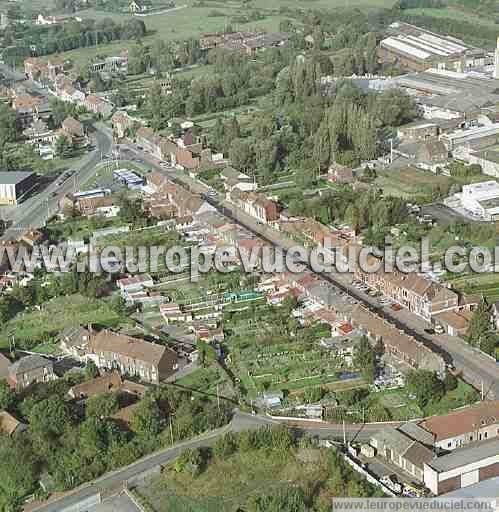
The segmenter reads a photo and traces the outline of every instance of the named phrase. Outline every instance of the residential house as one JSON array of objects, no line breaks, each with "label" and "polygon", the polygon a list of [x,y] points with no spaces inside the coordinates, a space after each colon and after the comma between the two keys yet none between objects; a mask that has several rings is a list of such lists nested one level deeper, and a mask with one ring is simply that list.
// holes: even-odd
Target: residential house
[{"label": "residential house", "polygon": [[82,216],[90,217],[96,215],[107,217],[114,217],[119,213],[120,207],[115,204],[115,199],[111,196],[106,196],[102,197],[89,197],[91,198],[82,197],[77,200],[75,206]]},{"label": "residential house", "polygon": [[277,203],[268,199],[264,195],[254,192],[243,192],[238,189],[234,189],[230,195],[229,200],[249,215],[253,217],[258,221],[267,224],[277,221],[279,218],[279,207]]},{"label": "residential house", "polygon": [[62,129],[66,135],[76,143],[81,145],[86,142],[86,138],[85,129],[82,123],[70,116],[65,119],[62,124]]},{"label": "residential house", "polygon": [[61,332],[59,336],[60,349],[66,354],[78,360],[84,360],[87,353],[91,334],[91,328],[87,328],[82,326],[70,327]]},{"label": "residential house", "polygon": [[188,311],[182,311],[179,305],[175,303],[170,302],[160,305],[160,312],[167,325],[172,323],[179,322],[188,322],[192,320],[192,313]]},{"label": "residential house", "polygon": [[248,192],[257,190],[258,186],[255,179],[228,166],[221,172],[220,177],[223,182],[224,188],[228,197],[234,189],[238,189],[242,191]]},{"label": "residential house", "polygon": [[46,80],[55,81],[57,76],[63,72],[63,61],[57,57],[51,56],[46,63],[38,58],[32,57],[25,59],[24,64],[24,71],[29,80],[37,82]]},{"label": "residential house", "polygon": [[167,139],[156,134],[151,128],[145,127],[141,127],[137,130],[136,139],[137,144],[142,146],[154,156],[161,160],[173,160],[177,148],[175,144]]},{"label": "residential house", "polygon": [[122,380],[120,375],[117,371],[112,371],[96,378],[71,387],[67,395],[72,399],[83,400],[106,393],[113,392],[118,392],[122,386]]},{"label": "residential house", "polygon": [[356,305],[351,311],[345,315],[347,320],[352,326],[360,331],[365,333],[373,344],[380,340],[383,344],[385,353],[391,355],[403,367],[407,369],[424,369],[437,372],[440,375],[444,375],[446,366],[442,356],[434,352],[423,344],[412,337],[399,330],[391,324],[384,320],[361,305]]},{"label": "residential house", "polygon": [[390,427],[386,427],[371,437],[370,443],[376,450],[378,455],[384,458],[405,471],[419,482],[424,483],[424,466],[432,461],[434,457],[432,450],[416,439],[398,429]]},{"label": "residential house", "polygon": [[439,132],[439,128],[437,124],[423,120],[410,123],[399,127],[397,133],[398,138],[409,141],[424,141],[430,139],[437,139]]},{"label": "residential house", "polygon": [[135,338],[110,331],[106,329],[91,335],[89,346],[88,358],[93,360],[98,368],[110,370],[116,369],[123,375],[135,376],[146,382],[156,384],[173,373],[177,368],[177,354],[172,350],[164,346],[151,343]]},{"label": "residential house", "polygon": [[19,128],[22,130],[26,128],[39,118],[39,110],[44,104],[45,100],[41,97],[28,94],[20,94],[15,96],[12,102],[12,106],[16,113],[16,118]]},{"label": "residential house", "polygon": [[11,386],[17,390],[21,390],[26,388],[35,383],[43,383],[48,382],[57,378],[53,370],[53,364],[50,360],[38,355],[29,355],[18,360],[10,366],[9,371],[8,381]]},{"label": "residential house", "polygon": [[401,145],[394,151],[407,159],[414,160],[417,167],[434,172],[441,168],[445,167],[448,163],[449,159],[449,153],[444,143],[437,139],[432,139],[421,142],[412,142]]},{"label": "residential house", "polygon": [[446,451],[453,450],[474,442],[486,440],[499,437],[499,400],[485,401],[473,406],[453,411],[448,414],[440,416],[435,416],[425,419],[419,425],[434,437],[435,447]]},{"label": "residential house", "polygon": [[21,236],[21,241],[25,244],[32,248],[36,245],[40,245],[45,239],[45,236],[43,232],[39,230],[29,230]]},{"label": "residential house", "polygon": [[384,270],[383,262],[372,256],[368,261],[370,266],[380,264],[379,270],[375,272],[364,272],[359,264],[355,270],[354,277],[393,300],[413,313],[430,322],[436,314],[454,310],[459,307],[459,297],[457,293],[446,287],[414,272],[410,273],[403,273],[396,270],[389,272]]},{"label": "residential house", "polygon": [[41,119],[32,122],[22,133],[24,138],[27,144],[31,144],[36,146],[45,145],[50,145],[55,141],[56,135],[53,130],[49,129],[47,123]]},{"label": "residential house", "polygon": [[16,419],[13,415],[6,411],[0,411],[0,432],[9,436],[12,436],[20,433],[26,431],[27,425],[23,423]]},{"label": "residential house", "polygon": [[7,357],[0,353],[0,380],[7,380],[9,376],[9,370],[12,364],[10,360]]},{"label": "residential house", "polygon": [[335,163],[328,170],[328,175],[327,179],[335,183],[342,184],[349,184],[353,183],[355,179],[352,169],[348,167]]},{"label": "residential house", "polygon": [[193,216],[195,217],[204,215],[210,212],[214,212],[217,210],[212,206],[198,194],[195,194],[181,187],[172,186],[167,189],[168,198],[173,205],[177,208],[177,215],[180,217]]},{"label": "residential house", "polygon": [[133,120],[131,119],[129,115],[125,112],[118,111],[112,116],[111,120],[113,128],[113,133],[116,139],[120,140],[126,137],[129,133],[134,124]]},{"label": "residential house", "polygon": [[114,420],[119,427],[125,430],[130,430],[132,421],[135,413],[140,403],[135,403],[123,408],[122,408],[110,417],[113,421]]},{"label": "residential house", "polygon": [[148,9],[148,5],[147,5],[141,0],[131,0],[129,3],[128,8],[129,12],[133,14],[142,13],[146,12]]},{"label": "residential house", "polygon": [[103,117],[110,115],[113,109],[113,105],[110,103],[95,95],[91,94],[86,97],[82,105],[90,112],[98,115],[105,116]]},{"label": "residential house", "polygon": [[85,93],[75,87],[68,81],[68,83],[64,83],[60,88],[58,92],[58,98],[62,101],[77,104],[85,104]]},{"label": "residential house", "polygon": [[125,295],[132,292],[142,291],[145,288],[149,288],[154,285],[154,281],[149,274],[145,274],[119,279],[116,283],[122,295]]}]

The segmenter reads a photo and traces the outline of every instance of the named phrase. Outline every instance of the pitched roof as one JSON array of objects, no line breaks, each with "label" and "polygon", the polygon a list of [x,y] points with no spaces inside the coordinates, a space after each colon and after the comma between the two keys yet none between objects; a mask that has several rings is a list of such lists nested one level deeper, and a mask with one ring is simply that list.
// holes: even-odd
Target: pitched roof
[{"label": "pitched roof", "polygon": [[399,455],[420,469],[423,469],[425,463],[429,463],[434,457],[433,452],[417,441],[410,438],[406,435],[395,428],[390,427],[379,432],[372,437],[372,438],[393,450]]},{"label": "pitched roof", "polygon": [[2,354],[0,352],[0,379],[8,378],[9,374],[9,369],[12,364],[10,360]]},{"label": "pitched roof", "polygon": [[469,464],[482,461],[499,453],[499,438],[495,438],[489,440],[470,444],[464,447],[459,448],[445,455],[439,457],[427,463],[432,468],[439,473],[453,470]]},{"label": "pitched roof", "polygon": [[143,340],[129,336],[112,332],[108,330],[103,330],[91,338],[90,347],[94,353],[107,352],[124,356],[149,363],[153,365],[158,365],[162,358],[169,349],[163,346],[147,342]]},{"label": "pitched roof", "polygon": [[435,436],[436,442],[466,434],[486,425],[499,423],[499,400],[494,401],[484,401],[477,405],[452,412],[446,415],[431,417],[421,422],[420,426]]},{"label": "pitched roof", "polygon": [[17,431],[23,424],[20,422],[13,416],[9,413],[5,411],[0,411],[0,432],[7,433],[5,434],[11,435]]},{"label": "pitched roof", "polygon": [[428,446],[432,446],[434,441],[433,435],[423,428],[416,423],[412,422],[407,422],[398,427],[398,430],[406,435],[412,439],[421,443]]},{"label": "pitched roof", "polygon": [[130,424],[135,412],[139,406],[140,402],[133,404],[123,408],[118,411],[110,417],[113,419],[126,424]]},{"label": "pitched roof", "polygon": [[90,336],[90,333],[88,329],[82,326],[76,327],[69,327],[64,330],[60,333],[59,338],[62,341],[68,346],[80,346],[89,340]]},{"label": "pitched roof", "polygon": [[121,375],[117,372],[112,372],[86,382],[73,386],[70,390],[75,398],[80,398],[84,397],[87,398],[105,393],[119,390],[122,384]]},{"label": "pitched roof", "polygon": [[70,133],[74,135],[79,135],[77,136],[83,135],[83,125],[79,121],[74,118],[70,116],[65,119],[62,124],[64,129]]},{"label": "pitched roof", "polygon": [[10,368],[9,373],[12,378],[20,374],[28,372],[40,368],[51,367],[53,366],[53,362],[39,355],[30,355],[25,357],[24,357],[14,363]]}]

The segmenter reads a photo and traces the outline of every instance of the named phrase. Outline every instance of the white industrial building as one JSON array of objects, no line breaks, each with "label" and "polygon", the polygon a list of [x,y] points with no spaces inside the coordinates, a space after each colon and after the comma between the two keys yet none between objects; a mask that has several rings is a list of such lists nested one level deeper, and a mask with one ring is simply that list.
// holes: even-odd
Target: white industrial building
[{"label": "white industrial building", "polygon": [[450,152],[459,146],[466,145],[481,147],[495,143],[499,137],[499,123],[491,123],[493,124],[466,129],[462,129],[449,133],[443,134],[440,138]]},{"label": "white industrial building", "polygon": [[462,192],[455,196],[460,199],[461,206],[466,212],[487,221],[494,221],[499,219],[499,184],[495,181],[488,181],[463,186]]},{"label": "white industrial building", "polygon": [[395,22],[389,28],[390,36],[380,42],[379,55],[383,63],[395,63],[403,67],[417,71],[423,71],[431,67],[459,71],[478,66],[484,66],[488,61],[488,56],[484,50],[467,45],[463,41],[450,36],[440,35],[407,23]]},{"label": "white industrial building", "polygon": [[424,485],[435,495],[440,495],[476,484],[485,480],[499,476],[499,439],[494,439],[487,441],[473,444],[456,450],[448,454],[424,463]]}]

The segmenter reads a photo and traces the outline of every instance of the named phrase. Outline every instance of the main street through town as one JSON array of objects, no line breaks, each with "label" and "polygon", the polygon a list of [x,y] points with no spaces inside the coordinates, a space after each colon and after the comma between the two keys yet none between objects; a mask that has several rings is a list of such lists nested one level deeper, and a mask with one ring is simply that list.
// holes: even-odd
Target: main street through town
[{"label": "main street through town", "polygon": [[[351,284],[351,276],[345,274],[333,273],[324,274],[318,273],[319,277],[326,280],[392,324],[398,329],[447,356],[457,371],[461,372],[465,380],[483,393],[484,398],[492,399],[499,396],[499,367],[494,360],[481,352],[472,348],[463,340],[457,337],[442,335],[432,335],[424,331],[430,326],[427,322],[404,310],[396,312],[387,306],[382,306],[372,297],[355,288]],[[223,214],[251,232],[276,246],[286,249],[295,244],[274,230],[260,223],[227,201],[219,194],[214,195],[210,187],[182,172],[175,169],[165,169],[159,165],[158,161],[150,155],[141,151],[134,145],[127,145],[126,149],[157,170],[166,174],[169,178],[196,193],[201,194],[215,207]]]},{"label": "main street through town", "polygon": [[[68,193],[73,191],[78,185],[87,181],[95,174],[97,164],[102,160],[102,156],[108,153],[112,146],[112,135],[110,129],[94,124],[91,128],[90,137],[94,146],[93,150],[84,157],[77,167],[73,169],[73,174],[61,183],[59,180],[54,181],[41,192],[29,198],[14,208],[6,217],[12,223],[0,239],[6,241],[18,238],[28,230],[44,226],[49,216],[57,212],[59,199]],[[9,78],[22,83],[28,90],[45,97],[50,97],[46,90],[42,89],[32,82],[25,80],[23,75],[12,71],[4,65],[0,67],[0,72]]]}]

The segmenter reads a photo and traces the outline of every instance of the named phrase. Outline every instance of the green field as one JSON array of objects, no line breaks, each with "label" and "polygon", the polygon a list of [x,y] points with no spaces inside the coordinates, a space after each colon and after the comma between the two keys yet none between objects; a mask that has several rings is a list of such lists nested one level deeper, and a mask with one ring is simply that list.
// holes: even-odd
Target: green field
[{"label": "green field", "polygon": [[446,18],[453,19],[457,21],[473,22],[474,23],[491,26],[496,26],[494,19],[481,16],[449,6],[448,8],[434,9],[429,8],[409,9],[404,12],[410,15],[416,15],[429,16],[437,18]]},{"label": "green field", "polygon": [[478,274],[461,274],[457,276],[451,275],[447,275],[447,279],[451,284],[454,289],[467,293],[485,296],[489,303],[492,303],[499,300],[499,273],[489,272],[490,273]]},{"label": "green field", "polygon": [[[264,495],[276,496],[281,490],[291,488],[302,488],[307,490],[307,496],[314,497],[322,506],[312,510],[327,510],[327,504],[333,495],[343,495],[349,491],[339,487],[353,485],[349,495],[356,492],[353,487],[358,485],[355,474],[339,460],[333,459],[334,451],[323,449],[307,449],[306,453],[299,449],[274,449],[266,447],[258,450],[241,451],[223,459],[215,458],[198,475],[193,476],[186,471],[178,472],[171,466],[166,469],[160,477],[153,479],[147,487],[141,488],[138,494],[150,511],[155,512],[233,512],[237,510],[275,510],[268,508],[248,508],[249,499]],[[343,479],[333,478],[332,472],[340,472],[345,475]],[[285,510],[304,510],[293,507]]]},{"label": "green field", "polygon": [[3,325],[0,331],[0,347],[5,348],[9,346],[9,338],[14,337],[17,346],[31,348],[54,339],[61,331],[67,328],[91,323],[103,326],[118,326],[123,320],[105,301],[87,298],[79,295],[57,297],[44,304],[39,311],[35,310],[17,316]]}]

